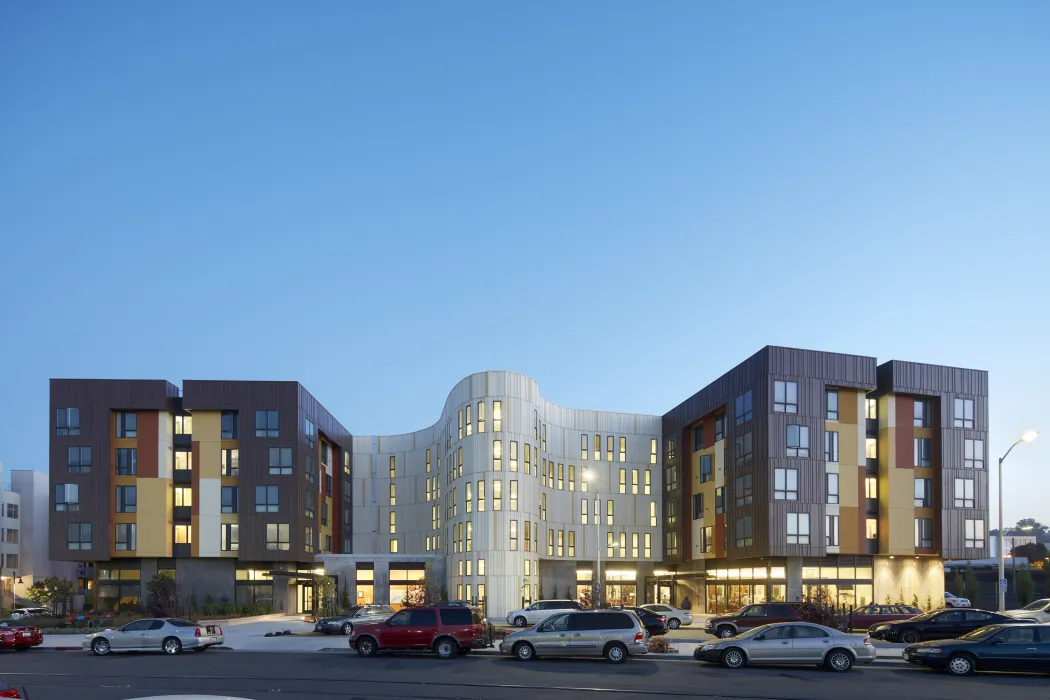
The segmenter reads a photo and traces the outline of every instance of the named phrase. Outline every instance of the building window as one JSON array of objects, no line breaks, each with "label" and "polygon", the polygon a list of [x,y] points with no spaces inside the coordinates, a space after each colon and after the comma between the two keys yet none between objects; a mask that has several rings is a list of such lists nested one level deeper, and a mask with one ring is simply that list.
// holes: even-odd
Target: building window
[{"label": "building window", "polygon": [[929,428],[931,425],[931,405],[929,399],[914,399],[913,424],[914,427]]},{"label": "building window", "polygon": [[581,434],[581,459],[588,459],[588,434]]},{"label": "building window", "polygon": [[136,523],[120,523],[115,525],[115,551],[136,551]]},{"label": "building window", "polygon": [[878,520],[874,518],[866,518],[866,538],[869,540],[878,540]]},{"label": "building window", "polygon": [[607,524],[611,526],[614,522],[614,503],[612,499],[608,499],[606,502],[607,520]]},{"label": "building window", "polygon": [[125,438],[130,439],[137,438],[137,413],[133,412],[118,412],[116,418],[116,434],[117,438]]},{"label": "building window", "polygon": [[638,495],[639,478],[639,474],[637,469],[633,469],[631,476],[631,495]]},{"label": "building window", "polygon": [[984,457],[984,441],[975,439],[964,439],[964,467],[972,469],[984,469],[985,464]]},{"label": "building window", "polygon": [[484,512],[486,508],[485,495],[485,481],[480,479],[477,483],[477,512]]},{"label": "building window", "polygon": [[692,432],[692,451],[695,452],[703,449],[702,424],[693,427]]},{"label": "building window", "polygon": [[509,511],[518,511],[518,480],[511,480],[509,483]]},{"label": "building window", "polygon": [[876,477],[865,477],[865,499],[878,500],[878,483]]},{"label": "building window", "polygon": [[953,427],[957,428],[974,429],[974,399],[966,399],[956,398],[954,401],[954,406]]},{"label": "building window", "polygon": [[174,505],[177,507],[191,507],[193,500],[193,491],[192,487],[176,487],[174,490]]},{"label": "building window", "polygon": [[10,519],[19,519],[19,504],[7,503],[5,511],[6,511],[6,517]]},{"label": "building window", "polygon": [[67,546],[68,550],[77,551],[88,550],[92,549],[92,523],[69,523],[67,529]]},{"label": "building window", "polygon": [[[588,509],[588,498],[581,498],[581,520],[582,524],[587,525],[588,523],[589,512]],[[655,503],[652,504],[652,506],[655,507]]]},{"label": "building window", "polygon": [[564,489],[564,466],[562,463],[558,463],[557,478],[557,487],[560,491]]},{"label": "building window", "polygon": [[810,517],[808,513],[787,513],[787,544],[806,545],[810,544]]},{"label": "building window", "polygon": [[57,484],[55,487],[55,512],[76,512],[80,510],[79,505],[79,486],[76,484]]},{"label": "building window", "polygon": [[877,420],[878,417],[877,400],[873,398],[867,398],[865,402],[865,415],[868,420]]},{"label": "building window", "polygon": [[724,487],[717,487],[715,490],[715,513],[716,515],[725,513],[725,500]]},{"label": "building window", "polygon": [[239,524],[235,523],[221,523],[221,551],[239,551]]},{"label": "building window", "polygon": [[548,556],[554,556],[554,529],[548,529]]},{"label": "building window", "polygon": [[74,474],[86,474],[91,472],[92,460],[92,448],[87,446],[77,446],[75,447],[69,447],[67,451],[67,468],[69,473]]},{"label": "building window", "polygon": [[279,502],[279,490],[278,486],[267,486],[262,485],[256,486],[255,503],[255,512],[260,513],[274,513],[278,512]]},{"label": "building window", "polygon": [[784,381],[774,381],[774,412],[793,413],[798,414],[798,386],[796,382]]},{"label": "building window", "polygon": [[798,500],[798,469],[774,468],[774,500]]},{"label": "building window", "polygon": [[388,520],[389,534],[396,534],[396,511],[390,511]]},{"label": "building window", "polygon": [[737,518],[735,524],[734,529],[736,537],[736,547],[741,548],[753,545],[752,517],[746,515],[745,517]]},{"label": "building window", "polygon": [[[657,438],[652,438],[650,442],[650,464],[656,464],[658,455],[657,448]],[[586,456],[584,453],[584,457]]]},{"label": "building window", "polygon": [[188,545],[192,544],[192,525],[178,524],[175,525],[174,538],[174,543],[177,545]]},{"label": "building window", "polygon": [[221,414],[221,439],[238,439],[239,427],[238,413],[234,411],[223,411]]},{"label": "building window", "polygon": [[510,551],[518,551],[519,546],[518,541],[518,520],[511,520],[510,523],[509,535],[510,545]]},{"label": "building window", "polygon": [[478,433],[480,434],[485,432],[486,424],[486,405],[484,401],[480,401],[477,405],[477,417]]},{"label": "building window", "polygon": [[183,471],[192,471],[193,465],[192,453],[189,451],[176,451],[174,454],[174,467],[176,472]]},{"label": "building window", "polygon": [[968,479],[956,478],[954,481],[954,504],[956,508],[975,508],[974,486],[975,482],[974,479]]},{"label": "building window", "polygon": [[466,513],[473,513],[473,493],[472,482],[468,481],[465,486],[465,501]]},{"label": "building window", "polygon": [[493,507],[493,511],[502,511],[502,480],[493,480],[493,487],[492,491]]},{"label": "building window", "polygon": [[531,467],[531,444],[526,442],[524,445],[524,472],[526,475],[530,474],[532,470]]},{"label": "building window", "polygon": [[[392,483],[389,486],[389,506],[396,506],[396,484]],[[469,502],[469,494],[468,496],[468,504]],[[468,510],[469,512],[469,505]]]},{"label": "building window", "polygon": [[425,458],[426,473],[431,473],[431,450],[427,448]]},{"label": "building window", "polygon": [[914,450],[914,462],[916,467],[932,467],[932,440],[929,438],[913,438]]},{"label": "building window", "polygon": [[[653,527],[657,526],[657,509],[656,502],[652,501],[650,504],[650,526]],[[598,515],[596,510],[595,515],[596,523]],[[586,516],[583,523],[586,524]],[[586,506],[586,501],[584,501],[584,506]],[[586,508],[583,509],[586,511]]]},{"label": "building window", "polygon": [[[304,471],[306,479],[310,484],[315,484],[317,479],[318,469],[316,456],[311,453],[306,453],[306,463]],[[271,470],[270,474],[280,474],[283,472]],[[291,474],[290,470],[286,473]]]},{"label": "building window", "polygon": [[692,494],[692,520],[698,520],[703,518],[703,493]]},{"label": "building window", "polygon": [[493,440],[493,471],[502,471],[502,440]]},{"label": "building window", "polygon": [[221,476],[225,476],[232,477],[239,476],[239,448],[221,450]]},{"label": "building window", "polygon": [[614,533],[610,531],[611,532],[607,532],[607,544],[606,542],[607,551],[606,556],[610,559],[614,558],[615,544],[615,538]]},{"label": "building window", "polygon": [[457,439],[461,440],[464,436],[464,418],[463,411],[461,408],[458,412],[458,426]]},{"label": "building window", "polygon": [[752,443],[753,445],[752,434],[749,430],[748,432],[737,437],[735,441],[735,451],[736,455],[735,460],[736,467],[739,468],[751,463],[753,455]]},{"label": "building window", "polygon": [[287,524],[266,524],[266,549],[272,551],[285,551],[290,550],[290,526]]},{"label": "building window", "polygon": [[[292,448],[280,447],[272,447],[268,449],[269,459],[269,475],[288,475],[292,474]],[[308,469],[307,474],[314,470]]]},{"label": "building window", "polygon": [[711,481],[713,477],[712,456],[710,455],[701,455],[699,459],[700,473],[700,482],[705,483]]},{"label": "building window", "polygon": [[644,495],[651,495],[651,470],[646,469],[644,473],[644,489],[643,491]]},{"label": "building window", "polygon": [[627,437],[619,437],[619,462],[626,462],[627,444]]},{"label": "building window", "polygon": [[933,520],[928,518],[915,518],[915,548],[932,548],[933,544]]},{"label": "building window", "polygon": [[787,446],[786,453],[788,457],[799,457],[804,458],[809,457],[809,430],[808,426],[792,425],[786,426],[787,436]]},{"label": "building window", "polygon": [[[568,468],[568,483],[569,491],[574,493],[576,484],[575,475],[575,466],[570,464]],[[634,471],[637,473],[637,470]]]},{"label": "building window", "polygon": [[918,478],[914,480],[914,507],[923,508],[927,508],[932,507],[932,479],[922,478]]},{"label": "building window", "polygon": [[619,494],[627,494],[627,469],[619,469]]},{"label": "building window", "polygon": [[601,436],[595,434],[593,444],[593,459],[598,462],[601,458]]},{"label": "building window", "polygon": [[702,529],[701,534],[701,545],[702,553],[707,554],[713,553],[713,526],[707,526]]},{"label": "building window", "polygon": [[317,435],[316,426],[310,419],[304,416],[304,437],[307,444],[312,448],[316,447],[316,439]]},{"label": "building window", "polygon": [[825,431],[825,461],[835,463],[839,462],[839,433],[836,431]]},{"label": "building window", "polygon": [[546,441],[547,428],[546,424],[543,424],[542,429],[542,437],[541,441],[542,447],[542,451],[545,452],[547,451],[547,439]]},{"label": "building window", "polygon": [[721,411],[715,415],[715,430],[714,441],[717,442],[724,439],[725,433],[726,416],[725,411]]},{"label": "building window", "polygon": [[964,547],[970,548],[983,549],[985,546],[985,521],[982,519],[967,519],[964,521],[965,535]]},{"label": "building window", "polygon": [[510,441],[509,446],[510,451],[509,458],[509,470],[512,472],[518,472],[518,441]]},{"label": "building window", "polygon": [[493,401],[493,410],[492,414],[493,422],[493,432],[502,432],[502,414],[501,401],[495,400],[497,401]]},{"label": "building window", "polygon": [[839,504],[839,474],[835,473],[826,473],[826,500],[827,504]]},{"label": "building window", "polygon": [[825,545],[829,547],[839,547],[839,515],[826,515]]},{"label": "building window", "polygon": [[80,416],[78,408],[60,408],[56,410],[56,435],[80,435]]},{"label": "building window", "polygon": [[734,485],[735,505],[742,506],[751,504],[753,499],[753,482],[751,474],[747,474],[736,477]]},{"label": "building window", "polygon": [[465,408],[466,414],[466,436],[470,436],[473,434],[472,415],[472,407],[469,403]]},{"label": "building window", "polygon": [[612,462],[613,458],[614,436],[607,436],[606,446],[607,450],[607,461]]},{"label": "building window", "polygon": [[239,487],[235,486],[221,486],[221,513],[226,514],[235,514],[239,512],[238,500],[239,496]]},{"label": "building window", "polygon": [[575,532],[571,530],[568,533],[568,549],[567,554],[570,558],[575,556]]},{"label": "building window", "polygon": [[457,468],[458,472],[457,474],[457,478],[461,478],[463,475],[463,449],[461,445],[457,452]]},{"label": "building window", "polygon": [[279,412],[276,410],[257,410],[255,422],[255,437],[279,437]]},{"label": "building window", "polygon": [[116,486],[116,513],[135,513],[137,506],[137,486]]},{"label": "building window", "polygon": [[669,526],[674,526],[677,521],[677,504],[674,500],[665,501],[665,510],[666,524]]},{"label": "building window", "polygon": [[826,420],[833,421],[839,421],[839,394],[838,390],[826,390]]},{"label": "building window", "polygon": [[546,506],[547,500],[547,494],[543,492],[540,496],[540,516],[542,520],[547,521],[547,510]]},{"label": "building window", "polygon": [[643,533],[643,557],[647,558],[651,558],[651,533]]},{"label": "building window", "polygon": [[735,414],[736,424],[739,425],[752,418],[752,391],[749,390],[736,397],[735,406]]}]

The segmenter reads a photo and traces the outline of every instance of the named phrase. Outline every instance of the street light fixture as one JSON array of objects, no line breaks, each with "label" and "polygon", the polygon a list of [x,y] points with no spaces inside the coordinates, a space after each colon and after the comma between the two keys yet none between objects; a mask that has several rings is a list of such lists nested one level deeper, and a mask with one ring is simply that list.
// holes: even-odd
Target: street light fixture
[{"label": "street light fixture", "polygon": [[1005,564],[1004,560],[1005,538],[1003,523],[1003,463],[1014,447],[1023,442],[1028,443],[1032,442],[1039,436],[1039,432],[1034,430],[1028,430],[1015,442],[1011,446],[999,460],[998,481],[998,498],[999,502],[998,513],[998,569],[999,573],[998,592],[998,612],[1005,612],[1005,590],[1002,583],[1005,579]]}]

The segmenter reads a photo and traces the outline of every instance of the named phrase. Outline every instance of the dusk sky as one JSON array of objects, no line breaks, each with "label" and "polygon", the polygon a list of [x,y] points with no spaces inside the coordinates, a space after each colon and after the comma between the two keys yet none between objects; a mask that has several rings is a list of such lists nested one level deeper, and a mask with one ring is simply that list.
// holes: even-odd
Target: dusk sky
[{"label": "dusk sky", "polygon": [[662,414],[765,345],[774,344],[986,369],[991,375],[990,465],[1028,427],[1045,431],[1040,441],[1016,448],[1007,464],[1007,520],[1050,517],[1045,485],[1050,459],[1050,268],[1050,2],[616,2],[461,2],[6,2],[0,12],[0,458],[6,469],[47,469],[49,377],[298,379],[356,435],[408,432],[435,423],[450,388],[465,375],[491,368],[533,376],[548,399],[572,407]]}]

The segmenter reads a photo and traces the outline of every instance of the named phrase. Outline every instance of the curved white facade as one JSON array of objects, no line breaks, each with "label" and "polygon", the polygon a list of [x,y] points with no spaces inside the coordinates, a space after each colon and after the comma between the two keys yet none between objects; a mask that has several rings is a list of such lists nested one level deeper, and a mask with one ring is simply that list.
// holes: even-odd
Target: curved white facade
[{"label": "curved white facade", "polygon": [[[576,569],[591,571],[600,552],[605,580],[636,580],[639,600],[645,576],[662,557],[662,460],[659,454],[661,417],[574,409],[558,406],[541,397],[536,381],[517,373],[497,371],[471,375],[458,383],[448,396],[438,422],[429,428],[401,435],[353,438],[353,556],[445,554],[449,597],[485,597],[490,617],[504,615],[527,599],[544,597],[575,597]],[[595,523],[595,498],[600,498],[600,523]],[[584,470],[592,475],[584,492]],[[599,438],[599,453],[595,454],[595,436]]]}]

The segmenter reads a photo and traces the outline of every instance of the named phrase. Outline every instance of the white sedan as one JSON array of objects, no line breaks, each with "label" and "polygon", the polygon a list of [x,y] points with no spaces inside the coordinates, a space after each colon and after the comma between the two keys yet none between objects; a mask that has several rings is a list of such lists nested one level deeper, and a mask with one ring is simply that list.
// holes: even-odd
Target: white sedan
[{"label": "white sedan", "polygon": [[667,626],[671,629],[677,629],[681,626],[686,626],[691,625],[693,621],[692,616],[690,611],[663,604],[647,604],[639,607],[643,608],[666,618]]},{"label": "white sedan", "polygon": [[1050,598],[1044,598],[1033,602],[1021,609],[1008,611],[1005,614],[1012,617],[1018,617],[1029,618],[1041,623],[1045,623],[1050,622]]}]

